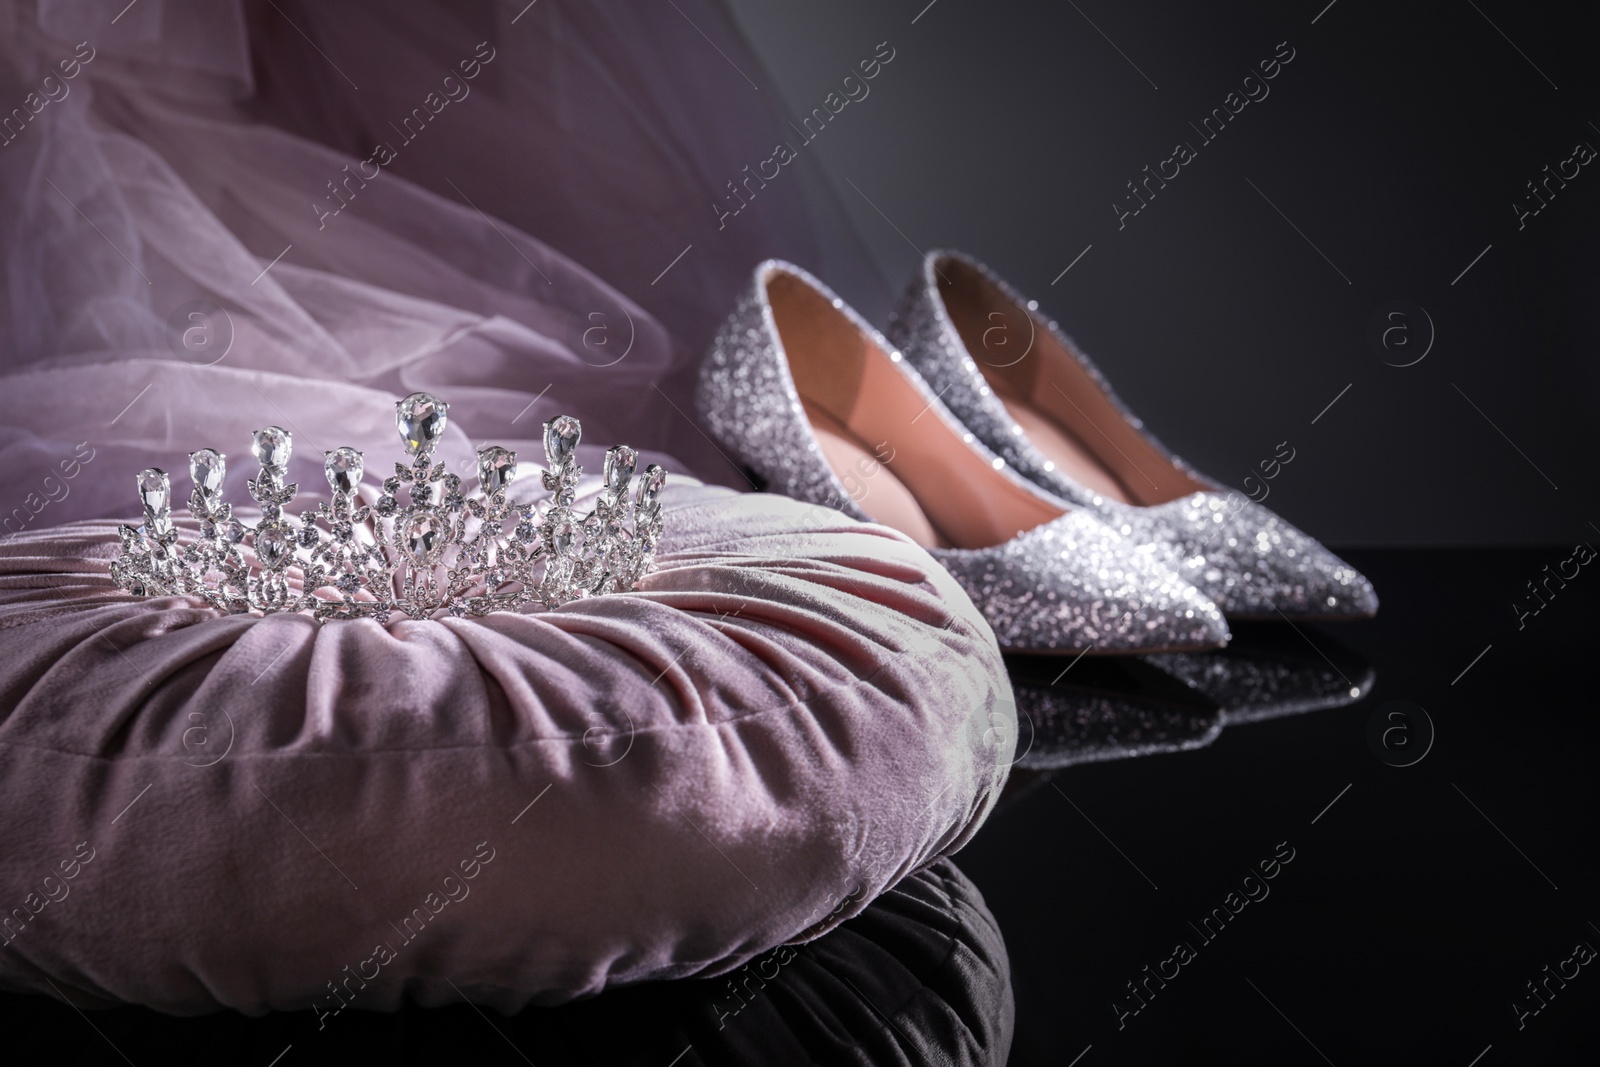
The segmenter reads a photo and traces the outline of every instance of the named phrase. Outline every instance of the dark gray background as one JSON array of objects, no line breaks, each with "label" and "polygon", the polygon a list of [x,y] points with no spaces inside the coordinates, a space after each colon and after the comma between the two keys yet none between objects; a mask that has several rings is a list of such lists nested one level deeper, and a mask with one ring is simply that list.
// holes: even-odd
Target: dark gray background
[{"label": "dark gray background", "polygon": [[[1285,439],[1297,457],[1271,485],[1270,507],[1334,545],[1567,543],[1598,537],[1591,427],[1597,405],[1596,330],[1589,314],[1597,272],[1600,166],[1587,166],[1519,233],[1513,200],[1531,201],[1524,184],[1567,157],[1580,139],[1600,149],[1590,18],[1579,5],[1510,5],[1503,0],[1396,6],[1356,0],[1213,4],[935,0],[729,0],[767,69],[763,92],[777,88],[791,117],[810,112],[882,40],[896,48],[895,60],[810,144],[883,274],[884,286],[841,292],[879,322],[925,248],[958,247],[979,256],[1062,321],[1159,437],[1203,470],[1234,488]],[[1365,339],[1373,312],[1396,298],[1424,307],[1438,336],[1426,360],[1408,368],[1386,366]],[[1261,102],[1249,104],[1210,145],[1191,129],[1284,40],[1296,51]],[[1121,231],[1111,205],[1148,163],[1153,169],[1181,139],[1197,146],[1199,156]],[[1312,421],[1347,384],[1352,388],[1313,426]],[[753,91],[730,71],[730,92]]]}]

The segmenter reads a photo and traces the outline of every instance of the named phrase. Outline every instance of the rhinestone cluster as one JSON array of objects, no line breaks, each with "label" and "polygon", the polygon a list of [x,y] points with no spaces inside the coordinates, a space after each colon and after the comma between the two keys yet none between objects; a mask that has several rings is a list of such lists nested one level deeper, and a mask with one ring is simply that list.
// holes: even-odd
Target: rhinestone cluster
[{"label": "rhinestone cluster", "polygon": [[227,457],[209,447],[190,454],[190,512],[199,523],[199,538],[181,546],[172,516],[170,478],[162,469],[148,468],[135,477],[144,513],[143,526],[120,526],[122,555],[110,567],[117,585],[137,595],[194,595],[226,613],[312,612],[318,620],[371,618],[384,623],[397,613],[416,619],[555,607],[582,597],[629,591],[653,567],[662,525],[659,497],[667,476],[660,465],[648,464],[630,498],[638,456],[629,446],[615,446],[605,453],[602,491],[587,515],[573,510],[581,469],[575,455],[582,431],[578,419],[563,415],[543,424],[546,499],[532,504],[510,503],[506,491],[519,472],[516,453],[496,445],[478,451],[478,495],[464,494],[461,479],[432,457],[447,425],[447,403],[420,391],[396,404],[396,425],[411,464],[398,463],[371,506],[360,499],[364,453],[345,446],[323,454],[332,499],[291,518],[284,510],[298,494],[298,484],[285,480],[293,444],[292,433],[274,425],[255,432],[251,450],[261,469],[246,485],[262,514],[253,528],[236,518],[221,497]]}]

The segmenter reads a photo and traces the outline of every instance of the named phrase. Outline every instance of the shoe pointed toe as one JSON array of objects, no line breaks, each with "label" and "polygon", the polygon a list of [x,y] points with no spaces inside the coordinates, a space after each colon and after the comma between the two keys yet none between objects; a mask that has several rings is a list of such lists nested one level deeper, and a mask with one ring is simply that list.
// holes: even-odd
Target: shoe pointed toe
[{"label": "shoe pointed toe", "polygon": [[1239,618],[1365,618],[1376,614],[1379,600],[1371,583],[1361,573],[1324,546],[1264,506],[1225,493],[1198,493],[1156,508],[1128,509],[1128,525],[1138,527],[1136,538],[1176,545],[1179,573],[1213,599],[1227,616]]},{"label": "shoe pointed toe", "polygon": [[1305,607],[1302,613],[1308,616],[1344,619],[1370,618],[1376,614],[1379,606],[1378,598],[1371,582],[1353,566],[1303,533],[1306,545],[1301,554],[1309,563],[1288,573],[1276,576],[1279,585],[1292,589],[1303,585]]}]

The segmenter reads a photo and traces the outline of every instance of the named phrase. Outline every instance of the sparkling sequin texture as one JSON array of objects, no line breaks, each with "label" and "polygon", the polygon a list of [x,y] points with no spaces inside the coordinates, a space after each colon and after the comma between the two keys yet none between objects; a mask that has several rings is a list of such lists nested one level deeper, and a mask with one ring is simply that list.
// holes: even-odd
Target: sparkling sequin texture
[{"label": "sparkling sequin texture", "polygon": [[[1071,509],[1063,516],[989,549],[930,549],[970,595],[995,630],[1000,646],[1009,651],[1070,652],[1116,652],[1214,648],[1226,642],[1227,628],[1218,607],[1174,572],[1155,548],[1140,549],[1083,509]],[[788,272],[815,288],[885,350],[889,343],[807,272],[774,260],[757,267],[752,282],[715,338],[702,369],[695,402],[707,429],[729,452],[774,491],[870,522],[825,461],[805,414],[766,297],[766,282],[774,271]],[[946,421],[960,435],[960,425],[918,375],[903,362],[895,364],[929,403],[924,415]],[[1044,492],[1001,466],[997,473],[1037,496]],[[993,465],[994,454],[974,441],[971,446]]]},{"label": "sparkling sequin texture", "polygon": [[1227,630],[1218,607],[1163,563],[1156,551],[1140,550],[1087,512],[1076,510],[995,547],[978,550],[932,549],[932,554],[959,580],[993,627],[1002,647],[1010,652],[1079,650],[1114,651],[1150,651],[1180,647],[1218,647],[1227,640]]},{"label": "sparkling sequin texture", "polygon": [[1152,507],[1137,507],[1090,494],[1087,502],[1101,513],[1106,522],[1138,543],[1168,545],[1167,560],[1185,579],[1199,587],[1233,617],[1288,618],[1369,617],[1377,611],[1377,597],[1369,581],[1348,564],[1270,510],[1243,497],[1208,490]]},{"label": "sparkling sequin texture", "polygon": [[[1166,560],[1232,617],[1361,618],[1375,614],[1379,602],[1369,581],[1348,564],[1270,510],[1237,493],[1226,492],[1163,447],[1117,396],[1099,370],[1054,322],[1037,315],[1030,304],[985,266],[957,252],[930,252],[891,318],[887,334],[971,433],[1021,475],[1066,502],[1095,509],[1109,525],[1138,543],[1166,545]],[[1139,431],[1163,457],[1210,489],[1147,508],[1111,500],[1080,485],[1049,464],[989,387],[951,320],[938,289],[938,266],[947,261],[959,262],[979,273],[1069,352],[1128,424]]]}]

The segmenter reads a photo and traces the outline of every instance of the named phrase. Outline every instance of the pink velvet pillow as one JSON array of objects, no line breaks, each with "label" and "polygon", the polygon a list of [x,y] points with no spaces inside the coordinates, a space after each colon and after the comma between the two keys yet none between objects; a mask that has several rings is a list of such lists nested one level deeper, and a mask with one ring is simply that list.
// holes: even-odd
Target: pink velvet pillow
[{"label": "pink velvet pillow", "polygon": [[775,497],[683,484],[668,490],[667,534],[657,570],[635,595],[600,597],[549,613],[428,622],[317,624],[303,616],[223,617],[186,599],[134,600],[109,582],[115,524],[87,521],[0,539],[0,892],[0,987],[65,994],[78,1006],[129,1000],[172,1012],[316,1008],[329,1026],[344,1007],[394,1009],[405,992],[424,1005],[466,997],[507,1010],[596,992],[612,984],[730,970],[783,942],[813,937],[860,911],[874,896],[968,840],[991,807],[1013,755],[1015,716],[1002,661],[979,612],[933,560],[898,534]]}]

